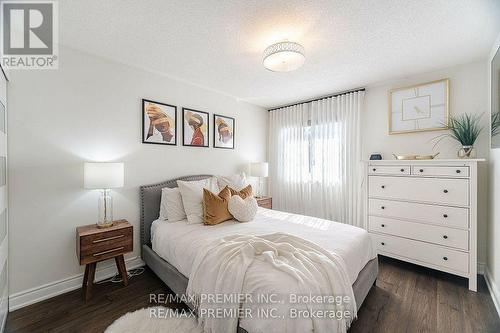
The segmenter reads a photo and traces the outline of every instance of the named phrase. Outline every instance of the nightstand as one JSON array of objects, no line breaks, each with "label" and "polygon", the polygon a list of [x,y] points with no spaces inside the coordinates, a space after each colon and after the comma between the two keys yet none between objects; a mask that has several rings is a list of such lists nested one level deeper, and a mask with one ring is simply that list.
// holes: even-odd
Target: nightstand
[{"label": "nightstand", "polygon": [[115,259],[116,265],[125,286],[128,286],[128,277],[123,254],[133,251],[133,227],[127,220],[117,220],[110,228],[98,228],[96,224],[81,226],[76,229],[76,247],[77,255],[80,265],[86,265],[83,283],[82,287],[84,299],[86,300],[90,299],[94,282],[96,266],[97,262],[113,258]]},{"label": "nightstand", "polygon": [[265,196],[261,196],[259,197],[255,197],[255,198],[257,201],[258,206],[261,207],[269,209],[272,209],[272,197]]}]

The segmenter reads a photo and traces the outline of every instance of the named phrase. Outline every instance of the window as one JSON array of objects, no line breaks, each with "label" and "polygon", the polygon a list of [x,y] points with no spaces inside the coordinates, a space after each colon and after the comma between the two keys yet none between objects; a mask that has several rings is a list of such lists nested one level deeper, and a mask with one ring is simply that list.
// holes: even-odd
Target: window
[{"label": "window", "polygon": [[312,184],[318,182],[324,185],[334,185],[338,182],[340,177],[338,156],[340,156],[340,147],[338,138],[339,130],[338,122],[310,126],[283,128],[280,133],[280,144],[282,148],[282,157],[285,167],[283,174],[283,181],[291,183],[308,183]]}]

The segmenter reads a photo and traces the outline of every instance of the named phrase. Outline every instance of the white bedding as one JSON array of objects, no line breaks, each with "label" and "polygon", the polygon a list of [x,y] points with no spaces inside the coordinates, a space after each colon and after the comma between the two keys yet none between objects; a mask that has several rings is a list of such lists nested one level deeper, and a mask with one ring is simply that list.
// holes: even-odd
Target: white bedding
[{"label": "white bedding", "polygon": [[[186,277],[190,276],[196,258],[199,252],[215,240],[234,235],[255,235],[259,236],[279,232],[290,234],[305,239],[318,245],[333,254],[339,255],[346,262],[348,279],[352,285],[363,267],[376,256],[372,248],[371,241],[366,230],[348,225],[315,218],[259,208],[255,219],[250,222],[242,223],[235,221],[229,221],[213,226],[206,226],[202,224],[189,224],[185,221],[173,222],[168,222],[160,220],[154,221],[151,230],[152,247],[157,254],[175,267]],[[242,288],[243,293],[250,294],[275,294],[286,295],[295,290],[300,290],[296,280],[283,274],[279,275],[275,270],[269,270],[268,264],[259,260],[254,260],[246,272]],[[313,322],[309,319],[293,319],[286,317],[285,319],[261,318],[257,321],[250,318],[240,318],[239,325],[250,333],[263,332],[282,332],[295,333],[314,332]],[[243,309],[261,307],[273,307],[273,304],[243,304]],[[305,309],[302,303],[296,307]],[[276,330],[276,324],[281,328]]]},{"label": "white bedding", "polygon": [[376,257],[372,247],[370,238],[366,230],[348,225],[316,218],[260,208],[253,221],[245,223],[234,221],[229,221],[213,226],[208,226],[201,224],[187,224],[186,220],[177,222],[169,222],[158,220],[153,222],[151,232],[152,248],[158,255],[178,269],[184,276],[189,277],[193,263],[199,250],[214,240],[233,235],[263,235],[278,232],[286,233],[303,238],[316,244],[329,251],[339,254],[347,264],[348,273],[351,284],[355,282],[360,271],[370,260]]}]

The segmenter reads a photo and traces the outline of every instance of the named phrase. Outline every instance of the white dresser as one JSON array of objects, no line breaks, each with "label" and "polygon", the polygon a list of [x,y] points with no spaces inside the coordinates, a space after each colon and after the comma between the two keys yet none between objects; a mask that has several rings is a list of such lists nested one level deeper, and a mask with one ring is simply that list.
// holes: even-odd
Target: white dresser
[{"label": "white dresser", "polygon": [[482,160],[438,160],[416,160],[408,161],[386,160],[367,162],[367,224],[373,243],[379,254],[469,278],[469,290],[477,291],[477,163]]}]

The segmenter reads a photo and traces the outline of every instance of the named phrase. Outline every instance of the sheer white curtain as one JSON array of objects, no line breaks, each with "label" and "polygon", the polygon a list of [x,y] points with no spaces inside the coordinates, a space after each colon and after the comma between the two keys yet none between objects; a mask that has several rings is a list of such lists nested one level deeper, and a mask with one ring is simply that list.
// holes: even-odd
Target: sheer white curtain
[{"label": "sheer white curtain", "polygon": [[269,150],[270,154],[270,188],[273,199],[273,206],[279,210],[319,217],[358,226],[363,227],[362,168],[361,156],[360,117],[365,91],[360,91],[279,109],[269,112],[270,122]]}]

